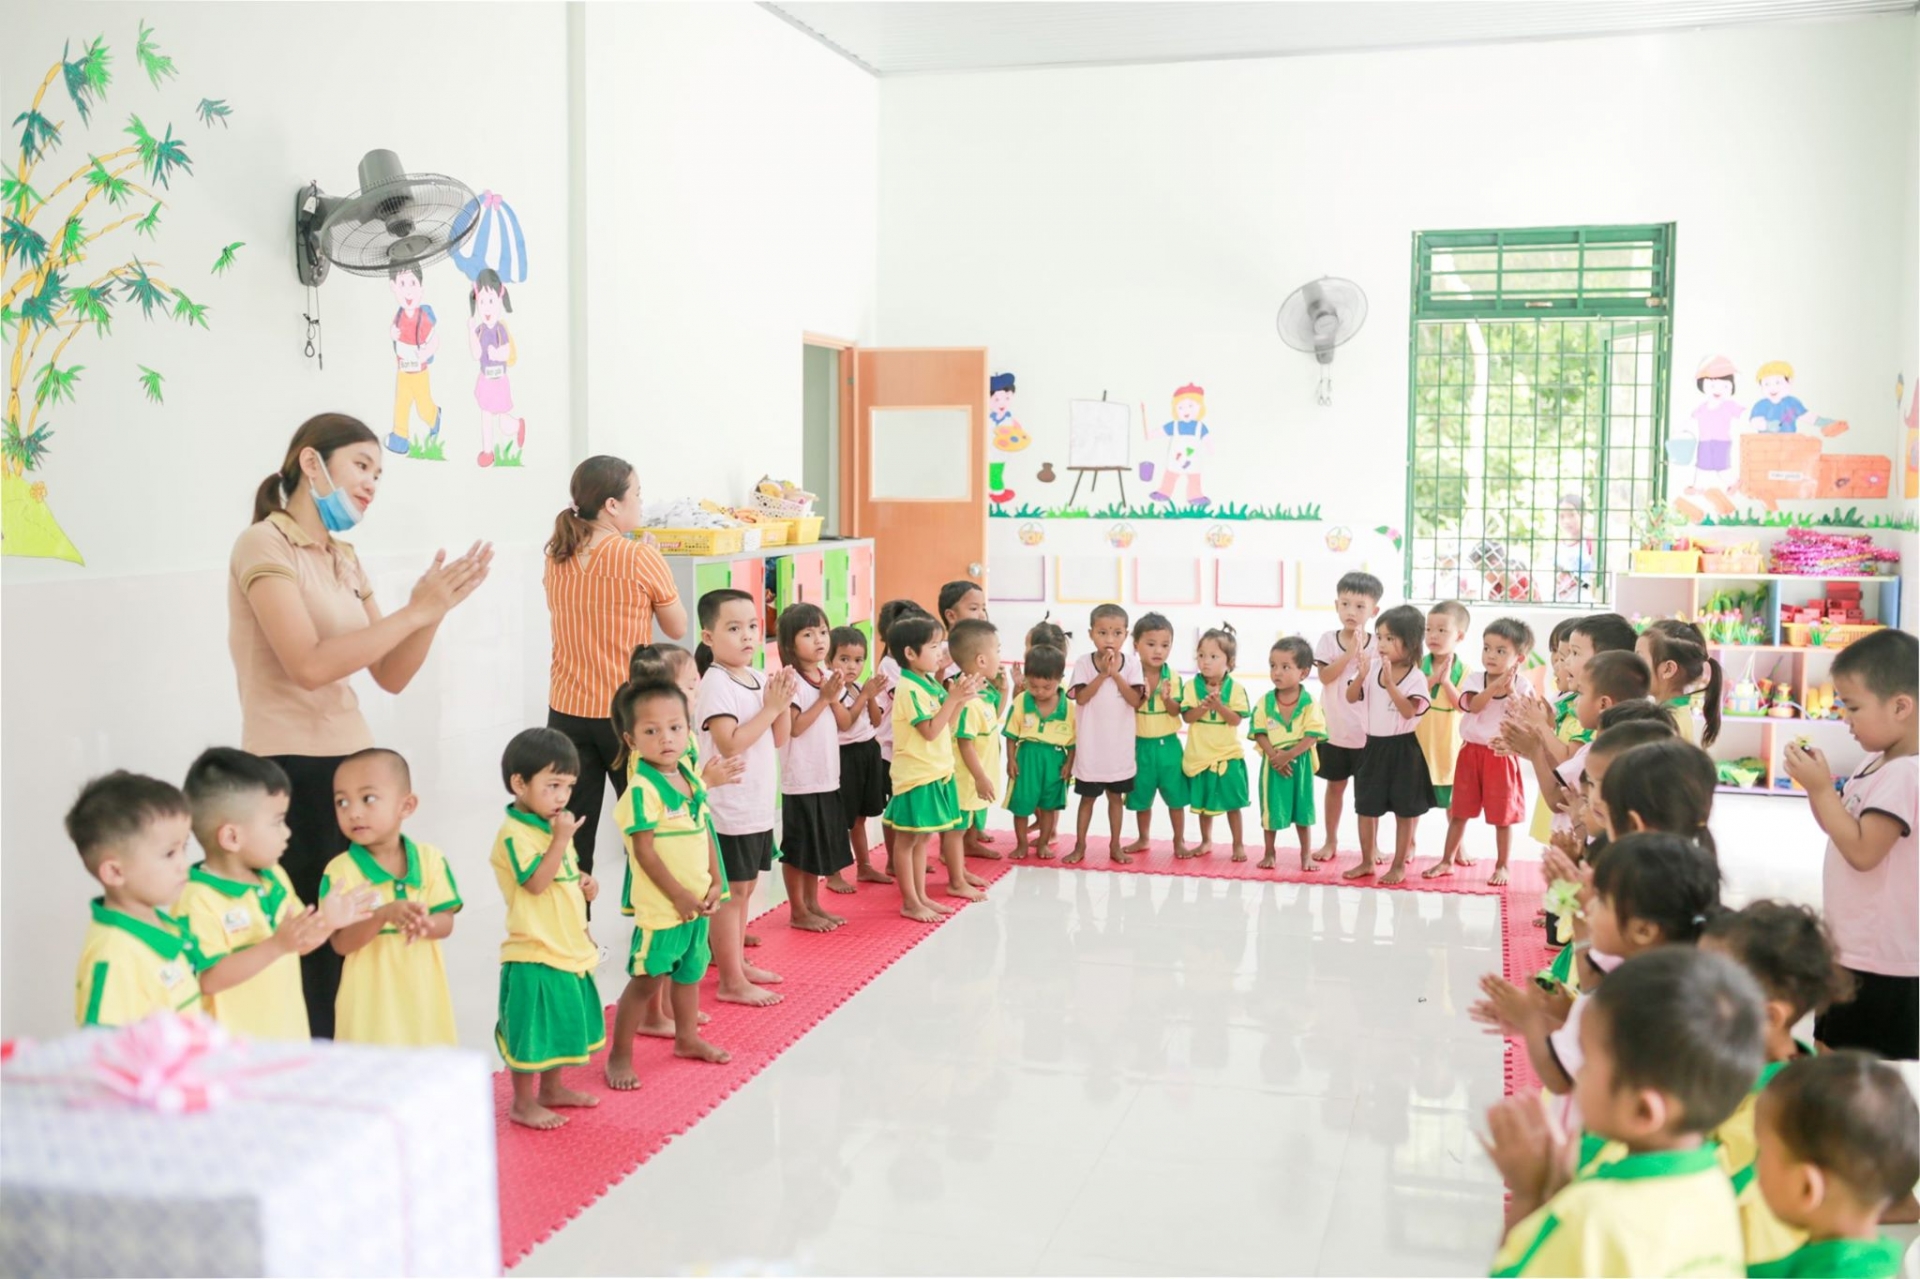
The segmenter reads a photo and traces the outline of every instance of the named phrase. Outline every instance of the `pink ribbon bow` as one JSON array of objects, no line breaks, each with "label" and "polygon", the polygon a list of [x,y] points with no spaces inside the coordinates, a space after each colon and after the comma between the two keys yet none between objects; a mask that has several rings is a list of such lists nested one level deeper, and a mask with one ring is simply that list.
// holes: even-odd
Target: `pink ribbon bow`
[{"label": "pink ribbon bow", "polygon": [[231,1091],[224,1081],[206,1075],[210,1055],[233,1044],[232,1037],[213,1019],[201,1016],[186,1017],[163,1011],[121,1028],[96,1049],[92,1065],[95,1079],[111,1092],[127,1100],[168,1114],[199,1113],[227,1100]]}]

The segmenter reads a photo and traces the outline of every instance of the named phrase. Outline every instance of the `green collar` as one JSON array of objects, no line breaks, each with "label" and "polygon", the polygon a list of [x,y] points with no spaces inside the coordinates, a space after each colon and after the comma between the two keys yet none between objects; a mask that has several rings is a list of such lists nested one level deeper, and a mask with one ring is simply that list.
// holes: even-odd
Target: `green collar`
[{"label": "green collar", "polygon": [[[1231,709],[1231,696],[1235,686],[1230,673],[1224,676],[1217,694],[1224,708]],[[1207,683],[1203,676],[1196,674],[1195,679],[1195,685],[1204,699],[1207,687]],[[1212,722],[1223,722],[1218,719]]]},{"label": "green collar", "polygon": [[923,674],[910,668],[902,668],[902,679],[912,682],[937,699],[943,698],[943,690],[935,681]]},{"label": "green collar", "polygon": [[1836,1239],[1808,1243],[1789,1255],[1776,1261],[1749,1266],[1749,1276],[1830,1276],[1836,1279],[1891,1279],[1899,1273],[1902,1253],[1900,1244],[1882,1235],[1874,1240]]},{"label": "green collar", "polygon": [[1270,690],[1266,698],[1268,716],[1290,730],[1299,716],[1314,702],[1303,684],[1298,690],[1299,696],[1290,715],[1283,713],[1277,699],[1277,690]]},{"label": "green collar", "polygon": [[1793,1059],[1768,1063],[1763,1067],[1751,1092],[1756,1094],[1763,1090],[1771,1081],[1776,1076],[1796,1059],[1818,1055],[1816,1046],[1807,1042],[1794,1040],[1796,1047],[1799,1051]]},{"label": "green collar", "polygon": [[517,802],[508,804],[506,810],[508,817],[548,834],[552,831],[551,823],[535,814],[522,810]]},{"label": "green collar", "polygon": [[156,926],[106,906],[104,896],[91,901],[91,916],[95,923],[123,931],[145,945],[165,960],[175,960],[188,946],[188,935],[184,927],[164,911],[155,910],[161,924]]},{"label": "green collar", "polygon": [[288,895],[288,888],[280,876],[271,870],[259,872],[259,884],[250,884],[225,878],[205,869],[205,861],[194,866],[189,873],[190,880],[207,886],[227,897],[238,899],[250,893],[257,895],[267,920],[272,923]]},{"label": "green collar", "polygon": [[347,853],[370,883],[375,886],[389,883],[417,890],[422,886],[422,867],[415,843],[402,834],[401,841],[407,864],[405,876],[397,877],[388,872],[367,848],[357,844],[351,844]]},{"label": "green collar", "polygon": [[[1463,660],[1456,653],[1448,672],[1448,678],[1457,685],[1464,677],[1466,673],[1466,668]],[[1422,655],[1421,664],[1421,670],[1431,681],[1433,674],[1433,655],[1430,651]]]},{"label": "green collar", "polygon": [[1707,1142],[1693,1149],[1629,1155],[1581,1174],[1582,1179],[1632,1180],[1656,1177],[1683,1176],[1717,1168],[1717,1143]]},{"label": "green collar", "polygon": [[1670,708],[1682,708],[1692,706],[1692,695],[1681,695],[1661,702],[1663,706]]},{"label": "green collar", "polygon": [[997,717],[1001,704],[1001,700],[998,688],[990,683],[983,687],[979,695],[981,700],[986,702],[993,707]]},{"label": "green collar", "polygon": [[696,822],[700,819],[706,796],[706,789],[683,759],[678,770],[683,781],[687,783],[688,793],[684,794],[670,783],[649,761],[636,758],[634,766],[634,778],[636,782],[644,782],[659,798],[668,812],[677,812],[684,808],[688,810],[690,818]]},{"label": "green collar", "polygon": [[1053,711],[1043,716],[1038,710],[1031,691],[1022,693],[1026,713],[1036,718],[1042,725],[1065,718],[1067,714],[1068,699],[1063,690],[1056,695],[1056,705]]},{"label": "green collar", "polygon": [[1160,705],[1158,700],[1160,687],[1167,681],[1175,677],[1170,664],[1163,663],[1158,672],[1158,677],[1149,684],[1146,698],[1141,707],[1141,712],[1167,714],[1176,712]]}]

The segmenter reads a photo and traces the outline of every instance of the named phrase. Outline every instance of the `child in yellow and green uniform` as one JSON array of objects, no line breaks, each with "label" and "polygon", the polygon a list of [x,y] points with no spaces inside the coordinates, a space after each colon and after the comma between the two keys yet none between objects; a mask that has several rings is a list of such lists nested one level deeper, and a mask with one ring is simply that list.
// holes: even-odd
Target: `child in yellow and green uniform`
[{"label": "child in yellow and green uniform", "polygon": [[397,752],[373,747],[348,757],[339,765],[334,782],[336,810],[342,831],[352,842],[347,852],[328,862],[320,886],[320,898],[372,888],[379,902],[369,919],[335,931],[331,945],[345,958],[336,1003],[335,1039],[393,1046],[450,1046],[458,1044],[441,942],[452,933],[455,915],[463,905],[451,867],[439,848],[407,838],[400,828],[418,807],[406,761]]},{"label": "child in yellow and green uniform", "polygon": [[1175,857],[1185,856],[1185,811],[1190,799],[1188,779],[1183,767],[1184,747],[1178,733],[1184,723],[1180,707],[1185,685],[1167,661],[1174,641],[1173,625],[1164,615],[1149,612],[1136,621],[1131,634],[1145,680],[1145,698],[1136,710],[1135,741],[1136,772],[1133,789],[1126,794],[1126,808],[1137,815],[1137,839],[1122,851],[1129,854],[1146,851],[1150,845],[1151,815],[1156,797],[1165,804],[1172,827]]},{"label": "child in yellow and green uniform", "polygon": [[201,993],[195,974],[206,965],[192,929],[160,908],[175,902],[188,879],[189,804],[178,788],[160,780],[119,770],[88,782],[65,816],[65,827],[89,874],[102,883],[103,895],[93,900],[77,976],[75,1018],[79,1026],[121,1026],[158,1011],[201,1012]]},{"label": "child in yellow and green uniform", "polygon": [[1459,686],[1468,674],[1467,666],[1456,652],[1470,625],[1470,613],[1457,601],[1442,601],[1428,611],[1425,632],[1426,653],[1420,659],[1420,669],[1427,680],[1430,699],[1426,714],[1421,715],[1413,731],[1426,761],[1436,797],[1436,806],[1445,809],[1450,805],[1457,758],[1461,747],[1461,717],[1458,710]]},{"label": "child in yellow and green uniform", "polygon": [[1756,1179],[1768,1208],[1783,1224],[1805,1233],[1808,1240],[1795,1251],[1770,1262],[1749,1263],[1746,1274],[1757,1277],[1891,1279],[1901,1273],[1901,1244],[1878,1233],[1879,1221],[1889,1206],[1907,1198],[1920,1177],[1920,1108],[1898,1070],[1865,1052],[1842,1050],[1799,1059],[1784,1068],[1760,1094],[1755,1119],[1758,1147]]},{"label": "child in yellow and green uniform", "polygon": [[934,922],[953,910],[932,900],[925,885],[928,845],[938,838],[948,872],[946,894],[974,901],[984,896],[968,879],[963,866],[958,866],[962,820],[956,777],[956,760],[952,728],[967,702],[978,696],[985,683],[976,675],[962,674],[944,691],[936,680],[945,663],[944,626],[927,616],[909,616],[896,621],[887,638],[887,648],[901,660],[902,670],[892,710],[894,753],[890,766],[893,793],[883,819],[908,841],[897,845],[895,873],[901,892],[903,916],[921,922]]},{"label": "child in yellow and green uniform", "polygon": [[1045,644],[1028,648],[1022,666],[1022,691],[1016,692],[1003,734],[1015,744],[1007,759],[1008,784],[1007,808],[1013,818],[1015,835],[1014,860],[1028,856],[1028,821],[1034,819],[1036,828],[1031,850],[1035,858],[1048,861],[1060,812],[1064,810],[1077,733],[1077,713],[1073,703],[1060,689],[1066,671],[1064,651]]},{"label": "child in yellow and green uniform", "polygon": [[502,780],[514,798],[497,833],[489,862],[506,903],[507,937],[502,945],[495,1043],[513,1078],[510,1120],[535,1129],[555,1129],[567,1121],[552,1108],[597,1105],[595,1098],[563,1086],[561,1067],[583,1064],[606,1043],[604,1008],[593,975],[599,952],[587,931],[586,905],[598,895],[597,882],[580,869],[572,838],[580,821],[566,808],[581,764],[571,739],[553,728],[532,728],[511,738],[502,758]]},{"label": "child in yellow and green uniform", "polygon": [[1196,650],[1197,673],[1183,691],[1181,705],[1189,730],[1182,767],[1189,780],[1190,805],[1199,818],[1199,843],[1189,852],[1190,856],[1210,855],[1213,817],[1225,813],[1232,841],[1232,861],[1246,861],[1241,812],[1250,802],[1244,746],[1237,729],[1250,712],[1248,694],[1231,676],[1237,654],[1237,640],[1230,625],[1204,632]]},{"label": "child in yellow and green uniform", "polygon": [[1254,705],[1249,733],[1261,754],[1259,790],[1265,848],[1260,869],[1273,869],[1276,863],[1276,833],[1290,826],[1295,829],[1300,848],[1301,870],[1308,873],[1318,868],[1311,858],[1311,832],[1317,818],[1313,785],[1317,759],[1317,743],[1327,741],[1328,731],[1324,715],[1304,686],[1305,675],[1313,669],[1313,647],[1298,636],[1280,639],[1270,651],[1270,676],[1275,688]]},{"label": "child in yellow and green uniform", "polygon": [[984,618],[964,618],[955,622],[947,646],[958,675],[975,674],[985,680],[976,697],[964,704],[954,723],[957,797],[963,820],[961,829],[964,855],[997,859],[1001,855],[981,843],[993,799],[997,796],[1003,771],[1001,747],[1004,699],[994,681],[1002,666],[997,631]]},{"label": "child in yellow and green uniform", "polygon": [[1584,1060],[1575,1078],[1575,1098],[1588,1132],[1626,1146],[1624,1158],[1587,1166],[1566,1181],[1563,1136],[1551,1130],[1536,1095],[1511,1096],[1489,1110],[1489,1152],[1511,1191],[1507,1220],[1513,1223],[1493,1262],[1493,1276],[1655,1275],[1738,1276],[1744,1273],[1742,1237],[1733,1191],[1705,1134],[1724,1122],[1750,1089],[1764,1061],[1762,994],[1752,978],[1727,958],[1690,947],[1666,946],[1633,957],[1608,975],[1577,1028]]}]

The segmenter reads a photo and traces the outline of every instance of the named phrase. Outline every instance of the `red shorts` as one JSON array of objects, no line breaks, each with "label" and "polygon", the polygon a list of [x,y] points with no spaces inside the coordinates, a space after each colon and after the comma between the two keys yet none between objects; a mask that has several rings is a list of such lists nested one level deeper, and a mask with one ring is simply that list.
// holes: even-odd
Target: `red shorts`
[{"label": "red shorts", "polygon": [[1496,754],[1489,746],[1468,742],[1463,744],[1456,761],[1449,813],[1453,819],[1468,819],[1482,816],[1493,826],[1514,826],[1526,819],[1525,790],[1518,756]]}]

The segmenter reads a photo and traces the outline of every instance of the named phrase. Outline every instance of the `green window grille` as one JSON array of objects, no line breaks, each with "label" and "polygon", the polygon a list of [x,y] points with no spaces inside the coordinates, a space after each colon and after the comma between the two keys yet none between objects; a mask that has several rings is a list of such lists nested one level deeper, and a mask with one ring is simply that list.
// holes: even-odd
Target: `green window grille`
[{"label": "green window grille", "polygon": [[1671,330],[1674,227],[1661,225],[1416,233],[1414,240],[1410,346],[1408,495],[1405,588],[1407,598],[1586,607],[1606,602],[1608,574],[1625,566],[1637,517],[1663,499]]}]

